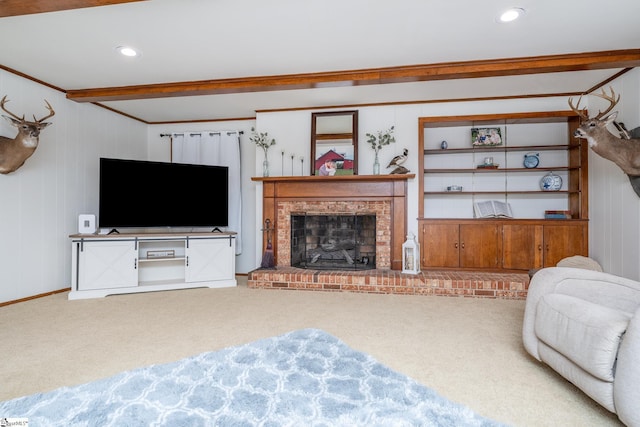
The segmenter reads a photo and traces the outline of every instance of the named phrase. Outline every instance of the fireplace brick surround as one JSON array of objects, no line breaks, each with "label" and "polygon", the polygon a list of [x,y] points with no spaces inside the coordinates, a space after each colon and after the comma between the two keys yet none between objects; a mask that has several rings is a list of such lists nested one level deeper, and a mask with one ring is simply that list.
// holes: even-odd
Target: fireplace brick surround
[{"label": "fireplace brick surround", "polygon": [[[276,269],[258,269],[248,273],[248,284],[249,288],[328,291],[342,291],[372,293],[456,296],[490,298],[525,299],[529,282],[529,274],[458,271],[427,271],[414,275],[401,273],[402,265],[402,247],[407,231],[407,181],[416,175],[377,175],[373,176],[362,176],[320,177],[316,176],[251,178],[263,184],[263,225],[268,218],[274,229],[273,249],[276,262]],[[336,271],[302,269],[290,266],[290,216],[296,212],[323,214],[330,213],[376,213],[376,270]],[[266,232],[263,238],[263,251],[267,245]]]},{"label": "fireplace brick surround", "polygon": [[[402,270],[402,244],[406,238],[407,228],[407,180],[415,177],[414,173],[406,175],[359,175],[324,177],[320,176],[280,177],[256,177],[251,180],[262,182],[263,190],[263,213],[262,224],[269,219],[275,232],[273,247],[277,267],[290,266],[290,215],[294,212],[301,212],[322,214],[327,213],[376,213],[376,248],[377,268],[382,269]],[[267,245],[265,233],[263,237],[263,251]]]}]

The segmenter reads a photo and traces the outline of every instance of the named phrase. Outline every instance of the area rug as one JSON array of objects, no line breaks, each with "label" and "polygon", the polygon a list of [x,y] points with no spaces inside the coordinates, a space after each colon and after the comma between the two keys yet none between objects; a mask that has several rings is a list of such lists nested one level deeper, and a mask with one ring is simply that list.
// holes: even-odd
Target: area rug
[{"label": "area rug", "polygon": [[479,416],[467,407],[447,400],[432,390],[381,364],[368,355],[352,349],[335,337],[317,329],[304,329],[215,352],[209,352],[171,363],[140,368],[90,383],[0,402],[0,418],[26,418],[31,426],[287,426],[500,426],[496,422]]}]

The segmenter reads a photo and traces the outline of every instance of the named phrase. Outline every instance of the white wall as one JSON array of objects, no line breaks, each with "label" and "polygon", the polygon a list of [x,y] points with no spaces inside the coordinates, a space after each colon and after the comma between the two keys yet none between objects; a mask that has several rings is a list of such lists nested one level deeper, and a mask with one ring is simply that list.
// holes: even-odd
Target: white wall
[{"label": "white wall", "polygon": [[[383,148],[380,153],[381,174],[390,173],[385,167],[393,157],[401,153],[404,148],[409,149],[409,160],[403,165],[414,173],[418,170],[418,118],[427,116],[464,115],[491,113],[562,110],[568,110],[567,98],[539,98],[541,99],[466,102],[431,104],[415,104],[391,106],[376,106],[359,108],[359,118],[358,173],[362,175],[372,174],[375,153],[367,142],[366,134],[388,129],[391,126],[395,126],[394,134],[397,142]],[[277,140],[277,145],[271,148],[269,154],[272,176],[280,176],[280,151],[285,149],[285,160],[284,175],[291,175],[290,159],[288,155],[292,152],[305,157],[305,175],[309,175],[308,161],[310,154],[311,112],[328,110],[308,110],[301,111],[259,113],[256,118],[257,128],[262,132],[266,131]],[[418,207],[422,200],[418,197],[418,181],[419,177],[408,180],[408,230],[418,236]],[[261,218],[262,191],[260,184],[256,190],[256,217]],[[255,159],[255,173],[261,174],[263,155],[261,151]],[[259,255],[261,242],[256,235],[256,256]],[[293,175],[300,175],[300,169],[297,160]]]},{"label": "white wall", "polygon": [[[243,201],[244,253],[237,258],[237,272],[245,273],[258,266],[261,260],[262,196],[261,184],[251,181],[250,176],[262,176],[263,153],[248,140],[252,126],[275,137],[278,143],[269,150],[270,176],[301,174],[299,156],[305,156],[304,174],[309,175],[311,110],[302,111],[259,113],[254,121],[215,122],[184,125],[146,125],[92,105],[68,101],[62,93],[0,70],[0,94],[7,94],[11,102],[7,105],[14,113],[41,116],[47,113],[43,99],[47,99],[56,111],[52,125],[42,132],[38,149],[22,168],[10,175],[0,175],[0,303],[70,287],[70,243],[67,235],[77,233],[77,215],[83,213],[98,213],[98,157],[114,157],[156,160],[169,160],[169,138],[160,138],[160,133],[189,130],[245,130],[241,140]],[[590,253],[608,272],[640,280],[640,199],[633,191],[627,179],[614,164],[590,152]],[[418,117],[431,116],[557,110],[567,110],[566,98],[531,99],[369,107],[359,109],[359,174],[372,173],[374,153],[367,143],[365,134],[395,126],[396,143],[382,149],[380,161],[383,166],[405,147],[409,149],[410,158],[406,165],[412,172],[417,170]],[[614,90],[622,95],[619,119],[631,129],[640,125],[640,70],[636,69],[613,82]],[[417,233],[418,187],[417,178],[409,181],[408,219],[409,231]],[[13,137],[17,131],[4,120],[0,120],[0,135]],[[295,153],[293,172],[290,156]],[[280,151],[285,150],[284,163]]]},{"label": "white wall", "polygon": [[[590,213],[590,252],[592,257],[601,263],[605,271],[640,281],[640,198],[633,190],[626,175],[614,163],[600,157],[591,150],[589,159]],[[617,94],[621,94],[621,101],[615,109],[619,112],[617,120],[624,123],[630,130],[640,126],[640,69],[636,68],[613,82],[612,86]],[[590,97],[590,111],[602,110],[607,106],[606,102]]]},{"label": "white wall", "polygon": [[[0,69],[0,95],[6,95],[10,101],[5,107],[19,115],[42,117],[47,114],[44,99],[49,101],[57,114],[49,120],[53,124],[41,131],[39,147],[20,169],[10,174],[0,176],[0,302],[14,300],[69,287],[71,282],[71,247],[69,235],[77,232],[77,218],[80,213],[98,213],[98,170],[100,157],[125,157],[137,159],[146,159],[146,125],[90,104],[81,104],[66,100],[64,94],[4,71]],[[18,131],[5,120],[0,119],[0,135],[14,137]]]},{"label": "white wall", "polygon": [[[590,255],[603,265],[605,271],[635,279],[640,280],[640,198],[633,192],[626,176],[612,163],[590,152]],[[414,173],[418,169],[418,118],[430,116],[488,114],[495,113],[569,110],[566,97],[549,98],[406,105],[359,108],[358,172],[362,175],[373,173],[374,152],[366,141],[366,133],[372,133],[395,126],[396,143],[383,148],[379,154],[383,173],[389,173],[383,169],[392,157],[401,153],[403,148],[409,148],[409,161],[404,165]],[[271,176],[281,176],[280,151],[285,150],[284,175],[291,175],[289,153],[305,156],[305,175],[309,175],[308,161],[310,153],[310,119],[312,111],[329,111],[319,109],[314,110],[283,112],[273,112],[258,114],[256,120],[257,128],[262,132],[266,131],[277,140],[277,145],[270,149]],[[616,92],[622,94],[622,101],[617,108],[620,112],[619,117],[630,129],[640,125],[640,70],[636,69],[614,82],[613,86]],[[417,235],[418,206],[421,201],[418,193],[418,177],[408,181],[408,230]],[[261,218],[262,189],[260,184],[256,189],[256,218]],[[255,175],[261,174],[263,156],[261,151],[255,158]],[[260,237],[256,235],[256,257],[260,256]],[[296,159],[293,175],[300,175],[300,170]],[[584,99],[583,103],[588,106],[589,99]]]}]

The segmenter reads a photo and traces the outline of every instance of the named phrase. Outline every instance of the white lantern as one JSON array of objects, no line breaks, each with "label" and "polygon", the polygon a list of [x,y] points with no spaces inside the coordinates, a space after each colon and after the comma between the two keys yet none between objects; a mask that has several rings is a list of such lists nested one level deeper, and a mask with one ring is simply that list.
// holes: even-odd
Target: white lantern
[{"label": "white lantern", "polygon": [[403,254],[402,262],[403,268],[402,273],[415,274],[420,273],[420,245],[416,242],[414,233],[409,232],[407,236],[407,240],[403,243],[402,248],[402,256]]}]

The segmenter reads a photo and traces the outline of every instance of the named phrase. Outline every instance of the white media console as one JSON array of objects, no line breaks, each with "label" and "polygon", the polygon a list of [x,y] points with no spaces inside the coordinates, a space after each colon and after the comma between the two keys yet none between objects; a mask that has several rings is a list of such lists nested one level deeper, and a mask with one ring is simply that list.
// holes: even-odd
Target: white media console
[{"label": "white media console", "polygon": [[236,286],[235,271],[235,232],[194,232],[177,234],[167,233],[160,234],[148,233],[117,234],[111,235],[83,234],[71,234],[72,244],[72,284],[69,299],[78,299],[104,297],[108,295],[204,287],[216,288]]}]

